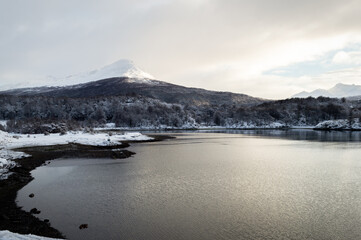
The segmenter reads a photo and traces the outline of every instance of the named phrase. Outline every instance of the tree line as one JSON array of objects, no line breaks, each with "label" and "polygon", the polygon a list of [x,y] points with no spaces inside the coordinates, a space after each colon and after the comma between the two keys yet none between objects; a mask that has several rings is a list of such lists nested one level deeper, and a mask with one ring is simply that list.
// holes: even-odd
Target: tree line
[{"label": "tree line", "polygon": [[354,117],[360,117],[361,105],[358,101],[347,101],[343,99],[336,99],[320,97],[302,99],[298,98],[275,101],[268,101],[258,105],[249,107],[239,106],[235,104],[211,104],[197,105],[168,103],[152,98],[140,96],[118,96],[83,98],[49,97],[43,96],[18,96],[0,95],[0,119],[8,120],[8,131],[27,133],[36,133],[54,129],[54,131],[73,130],[84,128],[100,127],[107,123],[115,123],[116,127],[159,128],[186,128],[200,126],[214,126],[241,127],[248,123],[257,126],[263,126],[274,122],[278,122],[288,125],[314,125],[324,120],[349,118],[350,114]]}]

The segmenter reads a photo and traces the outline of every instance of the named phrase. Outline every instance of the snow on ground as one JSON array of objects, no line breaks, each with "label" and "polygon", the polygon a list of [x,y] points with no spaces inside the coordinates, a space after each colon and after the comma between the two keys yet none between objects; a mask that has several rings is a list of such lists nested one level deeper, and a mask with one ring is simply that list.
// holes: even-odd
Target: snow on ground
[{"label": "snow on ground", "polygon": [[140,133],[136,132],[130,132],[122,134],[116,134],[110,135],[106,133],[96,133],[74,132],[70,132],[64,135],[56,134],[51,134],[47,135],[41,134],[32,134],[28,135],[20,134],[13,134],[2,132],[0,130],[0,146],[2,145],[4,148],[9,149],[24,147],[39,146],[60,145],[61,144],[75,143],[87,145],[98,146],[107,146],[118,145],[122,141],[141,141],[153,139]]},{"label": "snow on ground", "polygon": [[9,170],[15,166],[12,160],[30,156],[27,154],[10,150],[15,148],[37,146],[45,146],[66,144],[73,143],[95,146],[110,146],[119,145],[123,141],[142,141],[153,139],[138,132],[131,132],[120,134],[114,134],[110,135],[106,133],[96,133],[74,132],[70,132],[64,135],[56,134],[45,135],[43,134],[33,134],[29,135],[19,134],[13,134],[1,131],[0,132],[0,157],[1,161],[0,168],[0,179],[5,179],[10,175]]},{"label": "snow on ground", "polygon": [[27,154],[22,152],[19,152],[7,149],[1,149],[1,146],[0,149],[0,158],[7,159],[7,160],[11,160],[18,159],[26,157],[30,157],[31,156]]},{"label": "snow on ground", "polygon": [[338,120],[330,120],[324,121],[320,123],[315,126],[316,129],[320,129],[339,130],[350,130],[352,129],[357,130],[361,130],[361,122],[357,119],[352,120],[352,122],[350,125],[349,120],[345,119],[340,119]]},{"label": "snow on ground", "polygon": [[54,238],[49,238],[33,235],[23,235],[11,232],[6,230],[7,231],[0,231],[0,240],[54,240]]},{"label": "snow on ground", "polygon": [[5,129],[7,125],[7,120],[0,120],[0,125],[4,127]]},{"label": "snow on ground", "polygon": [[8,170],[16,166],[16,163],[10,160],[4,159],[5,158],[0,158],[0,180],[2,180],[8,178],[11,174],[12,173]]}]

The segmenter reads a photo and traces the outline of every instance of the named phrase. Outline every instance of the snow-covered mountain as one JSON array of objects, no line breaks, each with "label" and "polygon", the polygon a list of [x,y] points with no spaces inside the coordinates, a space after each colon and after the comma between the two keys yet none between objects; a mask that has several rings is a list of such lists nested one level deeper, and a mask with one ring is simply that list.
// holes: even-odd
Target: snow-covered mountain
[{"label": "snow-covered mountain", "polygon": [[155,79],[153,76],[145,72],[135,65],[132,61],[125,59],[121,59],[109,65],[103,67],[99,69],[77,74],[67,76],[62,78],[56,77],[48,77],[48,84],[52,86],[62,86],[78,84],[85,83],[98,80],[111,78],[118,77],[125,77],[130,79],[130,81],[144,83],[151,83],[150,79]]},{"label": "snow-covered mountain", "polygon": [[114,77],[75,85],[58,87],[46,87],[30,88],[16,89],[0,92],[0,95],[27,96],[67,97],[70,98],[87,98],[103,96],[109,97],[114,96],[137,95],[160,100],[169,103],[176,103],[194,105],[231,104],[244,105],[255,105],[267,101],[262,99],[252,97],[247,95],[227,92],[219,92],[196,88],[190,88],[156,80],[121,77]]},{"label": "snow-covered mountain", "polygon": [[318,96],[331,97],[338,98],[347,97],[360,96],[361,94],[361,85],[349,84],[351,85],[339,83],[333,87],[329,89],[317,89],[311,92],[308,92],[304,91],[299,93],[292,96],[294,98],[306,98],[311,96],[312,97],[320,97]]},{"label": "snow-covered mountain", "polygon": [[119,60],[119,61],[95,71],[70,76],[64,79],[60,79],[56,84],[49,83],[48,86],[29,88],[20,88],[4,91],[0,91],[0,95],[27,96],[63,97],[72,98],[89,98],[102,96],[106,97],[115,96],[125,96],[129,95],[134,96],[141,96],[159,100],[168,103],[173,103],[193,105],[207,105],[222,104],[244,106],[250,106],[260,104],[267,100],[252,97],[248,95],[228,92],[219,92],[196,88],[191,88],[156,80],[151,75],[144,72],[138,68],[129,60]]}]

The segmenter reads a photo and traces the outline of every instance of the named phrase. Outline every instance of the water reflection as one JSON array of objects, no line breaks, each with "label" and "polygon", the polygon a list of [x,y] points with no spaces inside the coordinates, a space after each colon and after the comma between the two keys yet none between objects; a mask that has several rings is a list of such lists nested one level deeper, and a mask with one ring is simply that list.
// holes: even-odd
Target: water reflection
[{"label": "water reflection", "polygon": [[361,131],[317,131],[310,129],[299,129],[277,130],[266,130],[262,129],[252,130],[238,130],[227,129],[223,130],[200,130],[178,131],[167,131],[147,132],[144,133],[158,133],[167,134],[175,133],[179,134],[186,133],[219,133],[236,134],[240,134],[254,136],[266,137],[287,139],[292,140],[303,140],[325,142],[361,142]]},{"label": "water reflection", "polygon": [[261,136],[281,138],[293,140],[306,140],[326,142],[357,142],[361,141],[361,131],[324,131],[306,130],[302,129],[300,130],[296,130],[290,129],[292,130],[236,130],[216,131],[220,133],[225,133],[240,134]]},{"label": "water reflection", "polygon": [[[317,132],[309,130],[291,130],[287,131],[267,130],[250,130],[248,131],[228,131],[180,133],[173,134],[178,138],[166,141],[134,144],[128,149],[137,153],[132,158],[119,160],[101,159],[97,160],[83,159],[64,159],[55,161],[32,172],[35,179],[18,193],[19,205],[28,210],[35,207],[41,210],[40,218],[49,218],[53,226],[63,232],[70,239],[145,239],[150,240],[187,239],[230,239],[361,239],[361,162],[359,158],[361,151],[357,142],[349,142],[359,140],[359,133],[331,132]],[[80,231],[77,226],[84,223],[89,224],[89,229]],[[28,198],[29,193],[35,193],[35,198]],[[313,140],[311,141],[291,141],[293,140]]]}]

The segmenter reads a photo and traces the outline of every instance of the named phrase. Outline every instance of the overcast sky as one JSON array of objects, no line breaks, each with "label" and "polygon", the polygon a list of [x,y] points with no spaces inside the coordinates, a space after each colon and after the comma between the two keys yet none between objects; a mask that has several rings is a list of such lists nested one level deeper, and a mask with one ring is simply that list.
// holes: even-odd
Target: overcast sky
[{"label": "overcast sky", "polygon": [[265,98],[285,98],[304,90],[313,90],[317,88],[329,88],[339,82],[361,84],[361,1],[343,0],[190,0],[96,0],[72,1],[58,0],[0,0],[0,89],[29,86],[44,85],[47,76],[63,76],[99,68],[122,58],[132,59],[140,68],[161,80],[182,85],[217,90],[238,92]]}]

